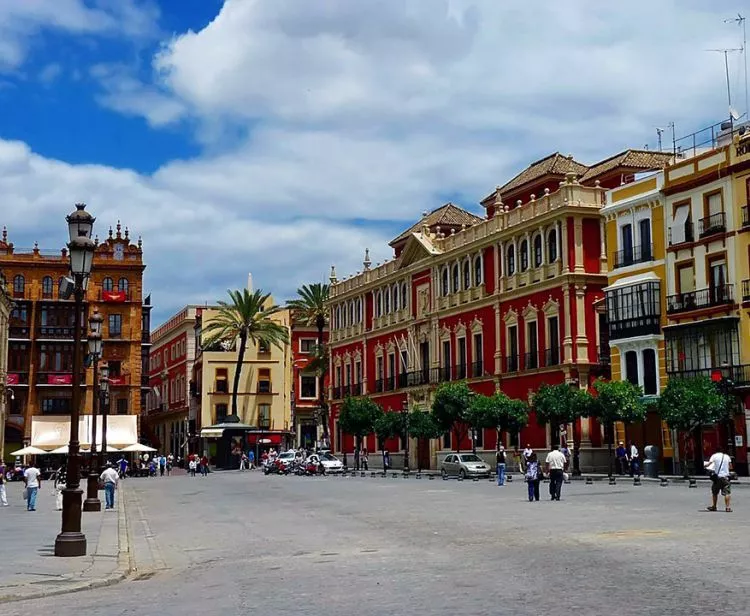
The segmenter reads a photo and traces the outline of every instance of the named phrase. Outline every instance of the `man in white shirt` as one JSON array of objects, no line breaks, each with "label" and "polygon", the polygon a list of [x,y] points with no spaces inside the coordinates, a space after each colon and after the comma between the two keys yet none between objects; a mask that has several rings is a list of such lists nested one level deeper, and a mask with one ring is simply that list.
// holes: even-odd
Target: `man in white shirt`
[{"label": "man in white shirt", "polygon": [[550,477],[550,492],[551,500],[560,500],[564,469],[567,462],[566,457],[559,450],[559,444],[554,444],[551,451],[547,456],[545,461],[547,470]]},{"label": "man in white shirt", "polygon": [[640,476],[639,457],[639,451],[637,447],[632,440],[630,441],[629,450],[628,450],[630,466],[630,476],[632,477],[636,475]]},{"label": "man in white shirt", "polygon": [[105,509],[114,509],[115,495],[115,490],[119,482],[119,473],[114,469],[110,463],[107,463],[106,468],[102,473],[99,480],[104,484],[105,496]]},{"label": "man in white shirt", "polygon": [[41,471],[32,464],[24,472],[24,481],[27,492],[27,511],[36,511],[36,501],[41,479]]},{"label": "man in white shirt", "polygon": [[726,512],[731,512],[731,483],[730,479],[731,463],[731,457],[724,452],[721,446],[719,446],[717,452],[710,457],[709,461],[705,463],[705,468],[711,471],[711,483],[712,505],[707,508],[710,511],[716,511],[719,491],[724,496]]}]

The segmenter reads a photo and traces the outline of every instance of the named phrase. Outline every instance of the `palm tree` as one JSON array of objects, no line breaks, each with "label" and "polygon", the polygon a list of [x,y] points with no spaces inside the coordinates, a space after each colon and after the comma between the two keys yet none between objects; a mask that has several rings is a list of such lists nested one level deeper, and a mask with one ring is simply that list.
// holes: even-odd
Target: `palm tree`
[{"label": "palm tree", "polygon": [[229,348],[234,348],[238,337],[240,341],[234,377],[232,395],[232,414],[237,416],[237,399],[241,372],[246,348],[249,341],[255,345],[262,344],[269,347],[273,345],[282,350],[289,341],[289,333],[286,327],[272,320],[271,317],[280,310],[279,306],[269,303],[270,294],[264,294],[260,289],[253,292],[244,289],[236,291],[229,290],[230,302],[219,301],[218,314],[205,325],[202,332],[206,335],[205,346],[221,344]]},{"label": "palm tree", "polygon": [[324,283],[314,283],[308,285],[304,285],[297,290],[298,298],[288,301],[287,306],[292,311],[294,321],[298,324],[317,328],[317,347],[313,363],[318,381],[319,403],[323,432],[323,440],[327,443],[329,439],[328,427],[327,406],[325,401],[324,382],[324,376],[328,366],[323,367],[327,354],[324,348],[323,334],[329,320],[327,303],[329,296],[329,285]]}]

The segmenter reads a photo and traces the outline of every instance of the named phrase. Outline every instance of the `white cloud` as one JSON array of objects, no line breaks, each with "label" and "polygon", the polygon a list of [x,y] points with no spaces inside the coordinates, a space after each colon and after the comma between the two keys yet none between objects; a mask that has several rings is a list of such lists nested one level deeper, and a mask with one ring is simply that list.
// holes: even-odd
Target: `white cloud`
[{"label": "white cloud", "polygon": [[62,72],[62,66],[58,63],[49,63],[38,73],[38,79],[43,85],[50,86],[55,82]]}]

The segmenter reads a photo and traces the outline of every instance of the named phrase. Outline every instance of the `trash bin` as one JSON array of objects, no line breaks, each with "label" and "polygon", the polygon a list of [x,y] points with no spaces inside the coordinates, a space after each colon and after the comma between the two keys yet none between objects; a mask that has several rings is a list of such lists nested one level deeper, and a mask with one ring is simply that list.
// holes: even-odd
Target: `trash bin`
[{"label": "trash bin", "polygon": [[659,473],[659,450],[657,446],[649,445],[644,448],[645,459],[643,463],[643,472],[644,476],[652,478],[657,478]]}]

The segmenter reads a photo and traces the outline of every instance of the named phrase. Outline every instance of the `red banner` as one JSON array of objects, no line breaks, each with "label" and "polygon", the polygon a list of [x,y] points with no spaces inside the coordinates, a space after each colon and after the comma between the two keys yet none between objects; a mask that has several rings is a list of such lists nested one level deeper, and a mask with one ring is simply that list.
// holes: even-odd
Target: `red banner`
[{"label": "red banner", "polygon": [[121,375],[116,376],[108,376],[110,385],[114,386],[127,385],[127,376]]},{"label": "red banner", "polygon": [[20,381],[19,374],[9,373],[7,375],[7,385],[18,385]]},{"label": "red banner", "polygon": [[126,293],[123,291],[102,291],[102,300],[106,302],[126,302]]},{"label": "red banner", "polygon": [[54,385],[72,385],[72,374],[47,374],[47,384]]}]

